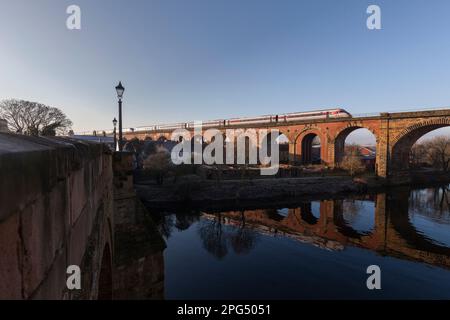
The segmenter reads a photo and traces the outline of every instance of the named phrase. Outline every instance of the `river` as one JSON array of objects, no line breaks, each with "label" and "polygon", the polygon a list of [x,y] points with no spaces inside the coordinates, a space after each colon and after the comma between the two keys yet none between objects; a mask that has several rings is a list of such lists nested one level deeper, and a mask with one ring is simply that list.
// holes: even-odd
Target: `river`
[{"label": "river", "polygon": [[[175,212],[151,212],[167,244],[164,254],[164,297],[168,299],[450,299],[450,192],[447,186],[412,190],[405,188],[396,188],[384,193],[338,199],[303,202],[287,207],[274,204],[269,208],[237,208],[233,211],[216,211],[188,209]],[[367,268],[373,264],[380,268],[381,289],[369,290],[366,284],[368,277]]]}]

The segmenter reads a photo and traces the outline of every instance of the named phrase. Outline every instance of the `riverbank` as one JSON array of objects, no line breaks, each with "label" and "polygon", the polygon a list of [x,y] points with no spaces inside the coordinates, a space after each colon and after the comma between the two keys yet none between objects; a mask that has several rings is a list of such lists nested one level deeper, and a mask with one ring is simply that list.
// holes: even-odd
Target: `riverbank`
[{"label": "riverbank", "polygon": [[333,177],[325,178],[320,177],[316,178],[293,178],[271,179],[245,180],[226,180],[222,181],[202,180],[194,176],[187,176],[174,183],[169,182],[159,186],[153,183],[137,184],[136,189],[139,196],[150,208],[160,208],[171,207],[179,205],[190,205],[197,206],[205,204],[211,205],[216,204],[221,206],[229,204],[241,204],[247,202],[266,204],[275,201],[282,201],[286,199],[296,198],[297,199],[320,194],[324,196],[335,196],[339,194],[360,193],[367,191],[365,185],[361,183],[356,183],[350,178]]},{"label": "riverbank", "polygon": [[135,184],[136,192],[148,208],[162,209],[186,207],[209,208],[218,208],[242,206],[269,205],[274,202],[281,203],[289,203],[293,201],[319,200],[353,195],[355,196],[380,192],[392,187],[403,186],[409,187],[445,184],[450,181],[450,176],[446,174],[433,174],[429,172],[405,176],[398,176],[388,180],[369,176],[358,178],[352,178],[348,176],[309,177],[295,178],[228,180],[205,180],[193,174],[178,178],[176,182],[167,181],[162,185],[158,185],[152,180],[142,180]]}]

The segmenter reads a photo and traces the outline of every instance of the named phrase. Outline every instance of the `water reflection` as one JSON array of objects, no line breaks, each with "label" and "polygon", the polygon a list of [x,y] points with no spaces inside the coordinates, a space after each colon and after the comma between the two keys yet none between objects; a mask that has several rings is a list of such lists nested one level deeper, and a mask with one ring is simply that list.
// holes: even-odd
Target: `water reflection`
[{"label": "water reflection", "polygon": [[[256,246],[259,234],[280,235],[306,242],[310,241],[323,248],[324,240],[333,241],[345,246],[350,245],[373,250],[385,255],[399,256],[446,267],[450,267],[450,240],[449,187],[435,188],[411,191],[407,189],[397,189],[393,194],[380,194],[353,199],[304,202],[292,208],[242,210],[222,212],[195,211],[187,213],[182,212],[174,215],[161,215],[158,223],[160,232],[168,239],[174,229],[185,230],[198,221],[198,234],[205,249],[218,260],[224,258],[230,250],[238,254],[247,254]],[[330,248],[341,248],[341,246],[334,244]]]},{"label": "water reflection", "polygon": [[[282,278],[277,277],[277,285],[285,297],[301,297],[302,291],[290,289],[292,281],[324,283],[323,276],[331,277],[327,283],[334,281],[337,286],[344,285],[342,275],[348,273],[348,279],[353,279],[356,265],[367,265],[366,256],[363,251],[375,252],[378,260],[392,257],[406,261],[429,264],[448,270],[450,266],[450,236],[449,187],[439,187],[420,190],[396,189],[392,192],[355,198],[304,202],[289,207],[239,210],[225,212],[204,210],[173,214],[159,214],[159,231],[169,240],[166,258],[178,260],[181,251],[178,247],[188,248],[198,261],[189,262],[189,267],[203,270],[201,276],[206,278],[221,274],[230,281],[236,277],[241,281],[254,278],[250,285],[252,292],[246,298],[256,298],[258,289],[262,297],[272,296],[273,292],[263,294],[265,289],[261,283],[255,284],[261,279],[254,272],[254,266],[271,275],[274,261],[285,261],[283,268],[285,277],[290,280],[283,284]],[[423,279],[418,287],[425,288],[428,284],[430,292],[438,294],[441,290],[436,289],[436,282],[443,286],[448,283],[446,290],[450,295],[450,272],[446,271],[444,278],[439,278],[437,271],[431,270],[431,274]],[[400,266],[398,260],[386,260],[394,274],[398,271],[397,279],[402,278],[404,265]],[[416,281],[427,271],[406,266],[410,277]],[[303,293],[308,297],[315,296],[320,298],[332,292],[324,290]],[[403,287],[407,297],[409,288],[399,280],[393,292]],[[228,274],[228,269],[240,268],[240,274]],[[358,249],[357,253],[342,253],[349,248]],[[298,268],[308,270],[311,276],[299,272]],[[216,296],[221,297],[236,297],[231,293]],[[327,256],[322,252],[333,252],[339,255]],[[343,269],[338,273],[335,269],[337,263]],[[360,285],[362,279],[353,285],[361,290]],[[211,294],[211,288],[205,288],[204,292]],[[210,275],[208,267],[216,269]],[[305,245],[316,249],[310,252]],[[288,255],[289,250],[298,252]],[[304,256],[306,251],[312,256]],[[286,244],[283,239],[292,241]],[[175,235],[174,242],[169,241]],[[181,290],[177,281],[177,290]],[[423,295],[428,291],[423,288]],[[385,263],[381,260],[374,263]],[[389,290],[381,294],[387,295]],[[246,256],[252,257],[247,261]]]},{"label": "water reflection", "polygon": [[193,223],[197,222],[200,218],[200,212],[193,211],[191,212],[178,212],[175,214],[168,214],[160,212],[153,214],[153,218],[156,219],[158,229],[161,235],[167,239],[170,237],[175,228],[180,231],[188,229]]},{"label": "water reflection", "polygon": [[[246,223],[247,220],[245,211],[238,212],[229,212],[225,215],[218,213],[210,215],[206,214],[203,215],[204,218],[199,225],[198,230],[201,239],[202,239],[204,248],[210,253],[219,259],[221,259],[226,256],[230,247],[237,254],[245,254],[250,252],[254,247],[258,238],[257,234],[254,229]],[[235,228],[225,228],[224,225],[231,225]]]},{"label": "water reflection", "polygon": [[409,204],[409,218],[416,229],[420,233],[436,244],[450,247],[450,239],[448,235],[448,230],[447,226],[450,225],[449,204],[450,202],[449,191],[448,187],[441,187],[439,188],[435,188],[415,191],[411,194]]},{"label": "water reflection", "polygon": [[429,241],[436,245],[450,247],[450,239],[448,234],[450,223],[449,205],[450,201],[449,190],[448,186],[440,187],[412,191],[410,195],[408,204],[409,208],[409,219],[417,232]]},{"label": "water reflection", "polygon": [[343,219],[355,230],[360,234],[366,235],[371,234],[374,230],[374,223],[373,214],[375,211],[375,206],[373,201],[349,200],[344,200],[343,203]]}]

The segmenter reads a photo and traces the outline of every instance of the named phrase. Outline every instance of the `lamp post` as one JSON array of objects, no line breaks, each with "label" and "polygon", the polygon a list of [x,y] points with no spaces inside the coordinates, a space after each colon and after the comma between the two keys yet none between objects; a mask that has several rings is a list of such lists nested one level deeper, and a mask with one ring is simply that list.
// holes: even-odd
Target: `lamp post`
[{"label": "lamp post", "polygon": [[123,149],[122,128],[122,99],[125,89],[122,85],[120,81],[119,84],[119,85],[115,87],[117,94],[118,98],[119,112],[119,151],[122,151]]},{"label": "lamp post", "polygon": [[114,137],[114,151],[118,150],[117,149],[117,137],[116,132],[117,120],[115,117],[112,122],[113,122],[114,129],[113,133]]}]

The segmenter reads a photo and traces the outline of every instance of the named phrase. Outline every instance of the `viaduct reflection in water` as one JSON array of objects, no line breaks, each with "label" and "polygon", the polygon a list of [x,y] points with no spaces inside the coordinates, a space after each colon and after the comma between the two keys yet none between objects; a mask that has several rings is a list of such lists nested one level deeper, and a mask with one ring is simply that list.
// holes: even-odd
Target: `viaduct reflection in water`
[{"label": "viaduct reflection in water", "polygon": [[[285,236],[329,250],[341,250],[348,246],[354,246],[375,251],[381,255],[387,255],[409,260],[426,263],[450,269],[450,235],[449,190],[445,188],[426,189],[415,191],[396,189],[394,193],[374,195],[352,200],[328,200],[303,203],[293,208],[245,210],[223,212],[180,214],[164,217],[160,224],[160,230],[168,238],[174,227],[185,230],[193,223],[198,221],[198,233],[205,249],[217,258],[222,259],[232,250],[238,254],[246,254],[255,247],[261,234]],[[432,229],[422,228],[422,223],[416,222],[418,216],[434,223]],[[445,231],[444,235],[434,234],[436,227],[442,226]]]}]

